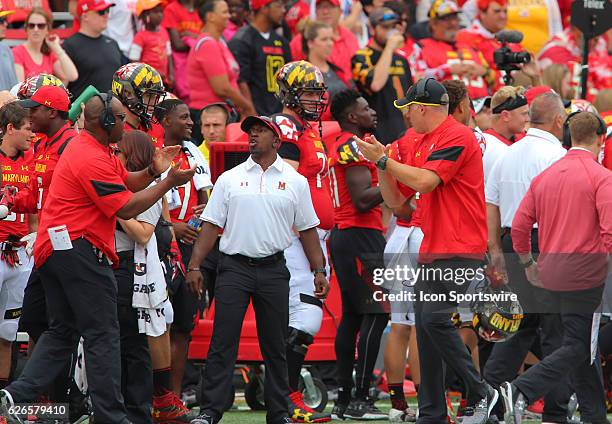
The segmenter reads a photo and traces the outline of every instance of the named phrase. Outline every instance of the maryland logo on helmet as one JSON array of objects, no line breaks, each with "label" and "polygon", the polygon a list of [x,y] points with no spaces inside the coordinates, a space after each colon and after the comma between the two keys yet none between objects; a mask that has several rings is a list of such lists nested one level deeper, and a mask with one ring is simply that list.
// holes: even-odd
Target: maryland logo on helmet
[{"label": "maryland logo on helmet", "polygon": [[31,98],[38,89],[43,86],[57,86],[62,87],[68,94],[70,98],[72,96],[60,79],[53,75],[43,73],[31,77],[27,79],[21,84],[17,93],[17,97],[22,100]]},{"label": "maryland logo on helmet", "polygon": [[[276,79],[278,86],[277,97],[282,101],[283,105],[297,111],[305,120],[318,120],[327,107],[327,103],[324,97],[327,90],[322,73],[317,67],[306,61],[302,60],[288,63],[283,66],[276,74]],[[302,99],[301,96],[306,92],[314,92],[320,95],[317,99]]]}]

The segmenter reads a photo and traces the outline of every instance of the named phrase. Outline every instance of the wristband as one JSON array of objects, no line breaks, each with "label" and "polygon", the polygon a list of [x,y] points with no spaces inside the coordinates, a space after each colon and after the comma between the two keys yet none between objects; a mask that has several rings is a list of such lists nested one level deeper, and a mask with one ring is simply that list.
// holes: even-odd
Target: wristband
[{"label": "wristband", "polygon": [[315,275],[321,273],[327,276],[326,268],[324,267],[319,267],[321,268],[316,268],[312,271],[314,276]]},{"label": "wristband", "polygon": [[386,169],[387,163],[387,162],[389,158],[386,155],[382,157],[375,163],[375,166],[379,169],[383,171]]}]

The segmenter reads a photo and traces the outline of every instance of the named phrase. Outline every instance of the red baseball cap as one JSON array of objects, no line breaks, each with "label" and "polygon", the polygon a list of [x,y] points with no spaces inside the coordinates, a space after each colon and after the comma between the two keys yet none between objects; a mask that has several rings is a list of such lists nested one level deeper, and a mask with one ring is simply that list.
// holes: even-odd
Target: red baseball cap
[{"label": "red baseball cap", "polygon": [[77,5],[77,16],[81,16],[84,13],[90,11],[102,11],[114,6],[115,6],[115,3],[108,2],[105,0],[78,0]]},{"label": "red baseball cap", "polygon": [[241,130],[246,133],[255,125],[261,125],[266,127],[272,131],[278,138],[282,138],[282,133],[280,129],[273,119],[266,116],[249,116],[242,122],[241,126]]},{"label": "red baseball cap", "polygon": [[316,0],[316,6],[317,6],[324,2],[328,2],[333,5],[332,6],[336,7],[340,7],[340,1],[338,0]]},{"label": "red baseball cap", "polygon": [[532,105],[531,104],[535,98],[542,94],[550,92],[554,92],[554,91],[551,87],[545,86],[536,86],[529,89],[525,92],[525,98],[527,99],[528,105]]},{"label": "red baseball cap", "polygon": [[250,8],[252,11],[256,11],[266,6],[274,1],[275,0],[250,0]]},{"label": "red baseball cap", "polygon": [[70,100],[68,94],[64,88],[57,86],[41,86],[33,95],[30,99],[20,100],[19,102],[23,108],[31,108],[43,105],[51,109],[65,112],[69,112]]}]

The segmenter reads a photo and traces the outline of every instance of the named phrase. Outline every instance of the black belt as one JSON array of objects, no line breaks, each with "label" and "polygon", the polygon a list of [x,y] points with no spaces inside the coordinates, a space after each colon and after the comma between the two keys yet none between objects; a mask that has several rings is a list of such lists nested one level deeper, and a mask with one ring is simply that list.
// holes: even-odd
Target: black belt
[{"label": "black belt", "polygon": [[284,259],[284,253],[281,251],[269,256],[264,257],[260,258],[253,258],[243,255],[239,254],[229,255],[224,255],[245,263],[251,266],[256,266],[269,265],[280,261]]}]

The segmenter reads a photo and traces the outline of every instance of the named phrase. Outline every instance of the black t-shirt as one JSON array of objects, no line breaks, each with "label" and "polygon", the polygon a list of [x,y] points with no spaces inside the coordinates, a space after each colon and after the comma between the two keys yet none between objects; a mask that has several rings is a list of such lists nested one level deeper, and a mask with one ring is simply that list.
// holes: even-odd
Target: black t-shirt
[{"label": "black t-shirt", "polygon": [[74,98],[78,97],[85,89],[89,85],[93,85],[99,92],[106,92],[111,89],[112,79],[115,71],[125,63],[117,42],[108,37],[103,35],[97,38],[93,38],[80,33],[76,33],[64,41],[63,48],[74,63],[78,71],[79,78],[75,81],[70,83],[68,87]]},{"label": "black t-shirt", "polygon": [[269,37],[265,38],[250,24],[237,31],[228,44],[231,51],[240,66],[239,82],[246,82],[250,89],[254,105],[258,114],[268,116],[282,111],[282,106],[275,95],[277,88],[275,76],[277,71],[286,63],[291,62],[291,54],[288,41],[271,30]]},{"label": "black t-shirt", "polygon": [[374,68],[383,53],[379,50],[367,46],[363,49],[358,51],[352,58],[353,77],[358,89],[378,115],[378,124],[375,136],[385,145],[397,140],[406,129],[401,111],[394,107],[394,101],[404,97],[407,90],[414,83],[407,58],[396,51],[393,55],[387,81],[384,87],[379,92],[373,92],[370,88],[374,75]]}]

